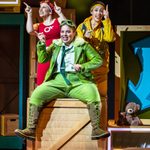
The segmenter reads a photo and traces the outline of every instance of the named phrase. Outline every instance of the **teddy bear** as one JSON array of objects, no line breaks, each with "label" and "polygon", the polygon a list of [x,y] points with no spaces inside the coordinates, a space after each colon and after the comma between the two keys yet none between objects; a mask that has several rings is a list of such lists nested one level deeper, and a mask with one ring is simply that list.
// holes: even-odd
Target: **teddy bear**
[{"label": "teddy bear", "polygon": [[117,122],[117,125],[121,126],[122,125],[128,125],[135,126],[142,125],[142,123],[140,119],[137,115],[137,113],[140,109],[140,105],[133,102],[129,102],[126,106],[125,108],[125,112],[120,112],[119,114],[119,118]]}]

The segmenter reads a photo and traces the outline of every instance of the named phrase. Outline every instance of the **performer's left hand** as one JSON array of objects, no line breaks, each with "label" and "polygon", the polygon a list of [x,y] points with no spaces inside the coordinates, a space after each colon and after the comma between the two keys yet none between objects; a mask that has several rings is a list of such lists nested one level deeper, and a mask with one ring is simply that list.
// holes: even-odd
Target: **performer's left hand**
[{"label": "performer's left hand", "polygon": [[81,69],[81,65],[80,64],[76,64],[75,63],[74,68],[76,71],[80,71]]},{"label": "performer's left hand", "polygon": [[109,16],[108,5],[106,5],[106,10],[105,8],[103,12],[104,18],[105,19],[109,18]]},{"label": "performer's left hand", "polygon": [[58,15],[62,13],[61,8],[62,7],[59,7],[56,3],[55,1],[54,4],[54,10]]}]

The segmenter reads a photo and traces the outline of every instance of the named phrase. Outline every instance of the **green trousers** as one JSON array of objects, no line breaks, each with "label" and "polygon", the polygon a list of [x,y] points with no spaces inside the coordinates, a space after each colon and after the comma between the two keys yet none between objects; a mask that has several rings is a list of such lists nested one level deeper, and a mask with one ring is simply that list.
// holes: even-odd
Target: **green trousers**
[{"label": "green trousers", "polygon": [[67,73],[67,78],[71,83],[71,85],[67,85],[64,79],[61,74],[57,74],[55,78],[55,79],[45,82],[38,86],[37,87],[33,92],[30,98],[30,103],[40,107],[54,99],[59,98],[66,98],[66,97],[78,99],[87,104],[96,103],[100,103],[100,97],[96,84],[93,83],[89,81],[84,82],[80,80],[76,73],[75,74],[69,73],[68,75]]}]

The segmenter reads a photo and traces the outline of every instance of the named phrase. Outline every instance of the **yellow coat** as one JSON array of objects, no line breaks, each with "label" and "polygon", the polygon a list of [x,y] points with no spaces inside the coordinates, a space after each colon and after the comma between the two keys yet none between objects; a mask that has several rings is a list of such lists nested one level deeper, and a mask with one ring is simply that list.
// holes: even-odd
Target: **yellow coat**
[{"label": "yellow coat", "polygon": [[[91,44],[99,53],[103,59],[103,65],[99,68],[93,71],[94,73],[95,78],[97,81],[100,76],[101,75],[107,74],[109,70],[109,47],[107,42],[114,42],[115,38],[115,33],[112,26],[111,21],[109,18],[104,20],[93,30],[91,27],[91,22],[92,16],[91,16],[87,18],[77,27],[77,32],[78,36],[82,37],[83,38]],[[88,31],[86,30],[92,31],[91,33],[92,37],[90,38],[85,38],[84,35],[85,31]]]}]

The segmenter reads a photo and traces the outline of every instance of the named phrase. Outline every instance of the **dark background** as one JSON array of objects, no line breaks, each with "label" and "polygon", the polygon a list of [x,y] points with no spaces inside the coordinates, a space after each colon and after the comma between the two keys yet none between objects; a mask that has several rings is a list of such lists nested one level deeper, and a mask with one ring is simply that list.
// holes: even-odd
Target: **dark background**
[{"label": "dark background", "polygon": [[[150,23],[150,0],[101,0],[106,4],[108,4],[109,8],[110,17],[114,25],[149,25]],[[83,21],[83,19],[89,16],[89,9],[90,5],[96,0],[67,0],[67,4],[66,7],[69,8],[75,8],[76,10],[76,23],[78,24]],[[33,7],[38,7],[40,1],[38,0],[23,0],[29,4]],[[22,11],[24,11],[24,6],[22,3]]]}]

